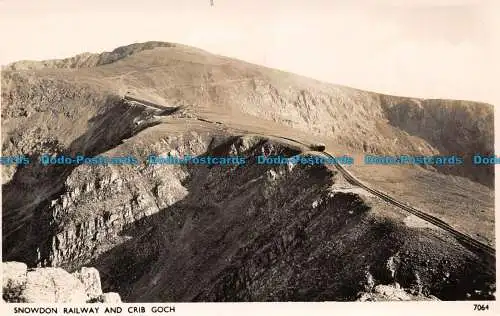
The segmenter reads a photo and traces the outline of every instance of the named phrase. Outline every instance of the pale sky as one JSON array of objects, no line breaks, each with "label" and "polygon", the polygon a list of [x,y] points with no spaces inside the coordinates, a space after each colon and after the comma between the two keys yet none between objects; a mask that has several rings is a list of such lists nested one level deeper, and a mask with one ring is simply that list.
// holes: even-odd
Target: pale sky
[{"label": "pale sky", "polygon": [[0,0],[0,28],[3,32],[0,50],[0,64],[25,59],[37,60],[68,57],[83,52],[101,52],[131,43],[152,40],[175,42],[195,46],[211,52],[297,73],[321,80],[379,92],[417,97],[467,99],[499,104],[500,98],[498,76],[500,69],[498,58],[500,54],[500,1],[492,0],[344,0],[214,0],[214,6],[210,8],[210,0],[106,0],[42,0]]}]

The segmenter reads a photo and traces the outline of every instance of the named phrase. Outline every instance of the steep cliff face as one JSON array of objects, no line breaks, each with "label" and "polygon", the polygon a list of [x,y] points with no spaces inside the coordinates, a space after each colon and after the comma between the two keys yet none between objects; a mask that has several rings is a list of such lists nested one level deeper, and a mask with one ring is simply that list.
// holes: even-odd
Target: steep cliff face
[{"label": "steep cliff face", "polygon": [[483,156],[494,156],[494,149],[493,106],[486,104],[463,101],[439,100],[420,100],[405,98],[399,98],[382,95],[381,100],[390,124],[412,135],[419,137],[435,148],[442,155],[454,155],[459,153],[465,160],[465,168],[456,168],[452,166],[438,166],[437,169],[442,172],[466,177],[490,187],[494,186],[494,166],[476,166],[471,164],[474,155],[479,154]]},{"label": "steep cliff face", "polygon": [[[182,198],[187,193],[181,182],[186,176],[185,171],[179,166],[158,166],[146,167],[145,163],[147,156],[153,153],[162,154],[174,154],[179,151],[195,155],[206,151],[212,139],[207,133],[183,132],[159,138],[153,136],[147,145],[125,143],[110,151],[101,154],[109,157],[131,155],[139,158],[138,166],[128,165],[104,166],[100,165],[60,166],[52,175],[56,172],[58,177],[53,180],[59,181],[60,185],[56,186],[52,183],[51,189],[56,191],[46,195],[46,200],[39,204],[23,208],[24,218],[19,209],[9,210],[11,213],[4,214],[4,257],[24,260],[31,265],[49,265],[64,266],[68,268],[77,266],[99,251],[101,242],[104,250],[127,238],[119,235],[124,226],[152,214]],[[20,204],[25,199],[24,192],[14,191],[20,187],[18,182],[4,188],[12,196],[16,196]],[[34,165],[41,170],[50,166]],[[20,219],[15,225],[8,220]],[[101,139],[102,146],[107,139]],[[52,178],[47,176],[47,183]]]},{"label": "steep cliff face", "polygon": [[[118,244],[123,243],[131,237],[125,232],[125,228],[142,219],[152,215],[184,198],[189,192],[182,184],[189,175],[182,165],[167,165],[147,166],[144,162],[147,158],[145,154],[168,155],[201,154],[209,148],[211,138],[205,133],[191,133],[171,135],[152,145],[140,149],[136,156],[141,158],[139,166],[81,166],[75,169],[66,180],[63,190],[59,197],[51,202],[44,211],[47,218],[44,222],[51,223],[50,229],[52,233],[41,247],[43,265],[53,265],[73,268]],[[122,146],[104,155],[117,155],[129,146]],[[42,228],[40,235],[46,230]]]},{"label": "steep cliff face", "polygon": [[[115,147],[124,140],[147,126],[136,126],[135,120],[148,111],[127,104],[118,96],[103,93],[99,88],[84,85],[74,88],[59,79],[45,79],[20,75],[19,79],[15,74],[2,76],[8,88],[3,90],[2,119],[3,156],[13,156],[24,155],[32,162],[26,166],[20,165],[2,166],[3,224],[4,255],[11,260],[18,260],[35,264],[37,258],[32,256],[33,250],[26,254],[23,247],[11,247],[23,240],[32,246],[32,241],[50,232],[44,230],[50,221],[45,212],[39,212],[35,210],[52,207],[52,202],[60,194],[64,194],[66,181],[72,181],[67,177],[75,170],[76,165],[43,165],[40,161],[41,155],[64,155],[73,157],[79,154],[89,157],[95,156]],[[91,183],[86,187],[87,182],[81,183],[83,192],[91,191],[94,184],[90,178]],[[63,197],[61,204],[66,208],[71,197]],[[79,188],[71,194],[79,195]],[[24,114],[16,112],[20,107]]]}]

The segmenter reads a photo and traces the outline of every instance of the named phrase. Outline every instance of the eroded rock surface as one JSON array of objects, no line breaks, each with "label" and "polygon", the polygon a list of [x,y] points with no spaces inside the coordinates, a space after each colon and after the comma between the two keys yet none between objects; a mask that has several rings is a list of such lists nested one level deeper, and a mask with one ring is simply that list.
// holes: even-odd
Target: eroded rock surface
[{"label": "eroded rock surface", "polygon": [[83,267],[78,272],[71,274],[61,268],[44,268],[28,269],[24,263],[14,262],[2,262],[3,282],[3,300],[7,302],[42,303],[77,303],[77,304],[89,302],[119,302],[121,299],[117,293],[102,293],[99,272],[94,268],[89,268]]},{"label": "eroded rock surface", "polygon": [[378,285],[374,288],[372,292],[364,293],[360,293],[360,298],[359,296],[358,301],[364,302],[369,301],[438,301],[440,300],[433,296],[426,296],[420,293],[410,292],[402,288],[397,283],[394,285]]},{"label": "eroded rock surface", "polygon": [[71,274],[83,283],[88,299],[96,298],[102,295],[101,282],[100,278],[99,273],[96,268],[92,268],[83,267],[78,271]]}]

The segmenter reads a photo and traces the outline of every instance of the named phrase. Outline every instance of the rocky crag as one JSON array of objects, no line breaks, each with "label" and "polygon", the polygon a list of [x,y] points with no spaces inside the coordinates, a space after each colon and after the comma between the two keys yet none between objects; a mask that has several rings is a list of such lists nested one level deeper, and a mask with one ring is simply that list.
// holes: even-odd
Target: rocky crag
[{"label": "rocky crag", "polygon": [[18,262],[2,262],[3,289],[2,293],[4,302],[29,303],[93,303],[97,302],[108,303],[120,303],[121,299],[118,293],[111,292],[105,293],[102,292],[99,272],[94,268],[83,267],[73,273],[69,273],[61,268],[42,268],[28,269],[26,264]]}]

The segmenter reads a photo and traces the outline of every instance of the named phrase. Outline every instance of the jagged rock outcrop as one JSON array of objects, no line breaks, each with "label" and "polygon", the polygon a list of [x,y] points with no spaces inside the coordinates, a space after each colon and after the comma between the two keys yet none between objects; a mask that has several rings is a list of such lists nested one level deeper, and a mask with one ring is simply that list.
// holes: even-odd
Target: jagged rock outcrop
[{"label": "jagged rock outcrop", "polygon": [[[46,229],[57,232],[48,236],[45,243],[40,244],[41,257],[38,263],[50,266],[54,265],[72,269],[87,263],[102,253],[131,238],[122,232],[136,222],[158,213],[162,209],[182,200],[189,192],[183,184],[189,174],[182,165],[158,165],[145,168],[138,166],[81,166],[76,168],[64,183],[64,193],[57,199],[51,201],[44,213],[45,223],[53,223]],[[178,156],[179,152],[186,153],[201,154],[209,148],[212,137],[206,133],[191,133],[185,134],[174,134],[151,146],[151,152],[163,156],[170,154]]]},{"label": "jagged rock outcrop", "polygon": [[420,293],[413,293],[400,287],[400,285],[396,283],[397,284],[385,285],[378,285],[374,287],[373,291],[369,292],[361,293],[359,295],[360,297],[356,300],[361,302],[372,301],[438,301],[440,300],[430,294],[430,296],[426,296]]},{"label": "jagged rock outcrop", "polygon": [[3,300],[7,302],[46,303],[75,303],[98,302],[120,302],[121,300],[117,293],[102,293],[100,281],[99,272],[94,268],[88,268],[84,267],[80,270],[72,274],[61,268],[44,268],[28,269],[26,264],[18,262],[2,262],[3,284]]}]

